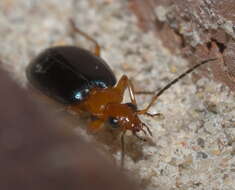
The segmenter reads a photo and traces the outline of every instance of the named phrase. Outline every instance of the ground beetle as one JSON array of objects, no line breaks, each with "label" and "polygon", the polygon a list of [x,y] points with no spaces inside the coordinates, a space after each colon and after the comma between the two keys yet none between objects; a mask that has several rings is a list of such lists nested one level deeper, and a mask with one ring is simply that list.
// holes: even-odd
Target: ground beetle
[{"label": "ground beetle", "polygon": [[[142,110],[138,110],[133,85],[126,75],[123,75],[119,81],[117,82],[114,74],[104,60],[100,58],[100,47],[97,42],[85,33],[81,31],[76,27],[74,21],[70,20],[73,30],[91,41],[95,44],[95,52],[93,53],[87,50],[74,46],[61,46],[49,48],[40,53],[28,66],[26,72],[27,78],[31,85],[46,95],[66,106],[70,110],[76,113],[87,112],[94,118],[88,126],[89,131],[98,131],[107,121],[113,128],[120,128],[122,132],[121,138],[122,148],[122,153],[121,164],[123,167],[124,159],[124,136],[126,131],[129,130],[137,137],[142,140],[146,140],[136,134],[141,131],[146,135],[148,134],[152,136],[152,134],[148,126],[139,119],[138,115],[147,115],[152,117],[161,115],[159,113],[155,114],[148,113],[149,109],[155,102],[160,95],[174,84],[180,79],[198,67],[208,62],[216,60],[217,59],[208,59],[194,66],[185,72],[168,84],[153,96],[151,101],[147,107]],[[131,102],[127,103],[123,103],[123,97],[126,89],[128,89]]]}]

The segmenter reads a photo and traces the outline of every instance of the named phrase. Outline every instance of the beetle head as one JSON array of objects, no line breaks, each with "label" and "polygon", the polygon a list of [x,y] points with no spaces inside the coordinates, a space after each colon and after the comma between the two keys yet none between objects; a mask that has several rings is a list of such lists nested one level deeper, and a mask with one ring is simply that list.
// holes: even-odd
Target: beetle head
[{"label": "beetle head", "polygon": [[[115,103],[111,103],[106,106],[105,113],[108,123],[114,128],[119,128],[124,131],[128,130],[132,131],[133,134],[139,138],[140,138],[140,137],[136,135],[136,133],[141,131],[144,132],[145,135],[147,135],[147,133],[144,128],[146,128],[149,134],[152,135],[152,134],[147,125],[140,120],[138,116],[137,106],[131,103],[119,104]],[[144,139],[141,138],[143,141]]]}]

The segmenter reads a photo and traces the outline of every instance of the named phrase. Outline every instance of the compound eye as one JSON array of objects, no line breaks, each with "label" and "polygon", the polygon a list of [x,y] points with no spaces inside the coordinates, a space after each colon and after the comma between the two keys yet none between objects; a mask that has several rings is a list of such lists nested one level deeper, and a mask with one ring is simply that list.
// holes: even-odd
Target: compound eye
[{"label": "compound eye", "polygon": [[113,128],[118,128],[119,126],[118,119],[114,117],[110,117],[109,120],[110,125],[111,124]]}]

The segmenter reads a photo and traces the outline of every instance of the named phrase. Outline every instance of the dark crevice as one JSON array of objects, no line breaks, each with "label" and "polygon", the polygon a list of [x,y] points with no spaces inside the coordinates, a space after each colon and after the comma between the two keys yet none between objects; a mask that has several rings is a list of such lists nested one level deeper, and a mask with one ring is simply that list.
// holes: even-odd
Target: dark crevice
[{"label": "dark crevice", "polygon": [[185,48],[186,46],[185,37],[184,39],[183,33],[182,35],[179,31],[175,30],[176,35],[178,35],[180,37],[181,41],[181,48]]},{"label": "dark crevice", "polygon": [[219,48],[219,51],[222,55],[223,53],[227,47],[226,46],[225,44],[220,42],[217,40],[213,38],[210,39],[212,40],[206,43],[208,44],[206,44],[208,49],[211,49],[212,45],[212,44],[210,43],[215,42],[218,48]]},{"label": "dark crevice", "polygon": [[207,48],[210,50],[212,46],[211,43],[211,41],[210,41],[206,43]]}]

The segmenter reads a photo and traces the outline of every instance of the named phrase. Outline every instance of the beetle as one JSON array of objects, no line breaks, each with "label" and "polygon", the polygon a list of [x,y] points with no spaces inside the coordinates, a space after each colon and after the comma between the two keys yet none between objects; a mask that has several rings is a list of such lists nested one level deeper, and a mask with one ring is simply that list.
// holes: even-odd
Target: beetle
[{"label": "beetle", "polygon": [[[122,131],[121,138],[122,151],[121,160],[121,164],[123,168],[124,162],[125,149],[124,136],[127,130],[129,130],[138,138],[144,141],[146,140],[137,134],[142,131],[145,135],[149,134],[152,137],[152,133],[150,129],[145,123],[140,120],[139,115],[145,115],[153,117],[161,115],[160,113],[152,114],[148,112],[151,106],[155,103],[159,96],[179,80],[200,66],[216,59],[210,59],[203,61],[189,69],[164,87],[160,91],[153,95],[152,99],[145,109],[139,110],[137,104],[135,97],[136,94],[132,83],[126,75],[124,75],[117,81],[114,74],[108,65],[100,56],[100,46],[95,40],[77,28],[73,20],[69,20],[74,31],[80,34],[95,44],[95,49],[94,53],[76,46],[62,46],[52,47],[45,50],[32,60],[26,69],[26,75],[30,84],[47,96],[66,106],[68,110],[79,114],[85,112],[90,114],[93,119],[88,125],[88,130],[93,131],[91,132],[97,131],[107,122],[114,128],[118,128]],[[124,94],[127,89],[129,92],[130,102],[124,103],[123,100]]]}]

